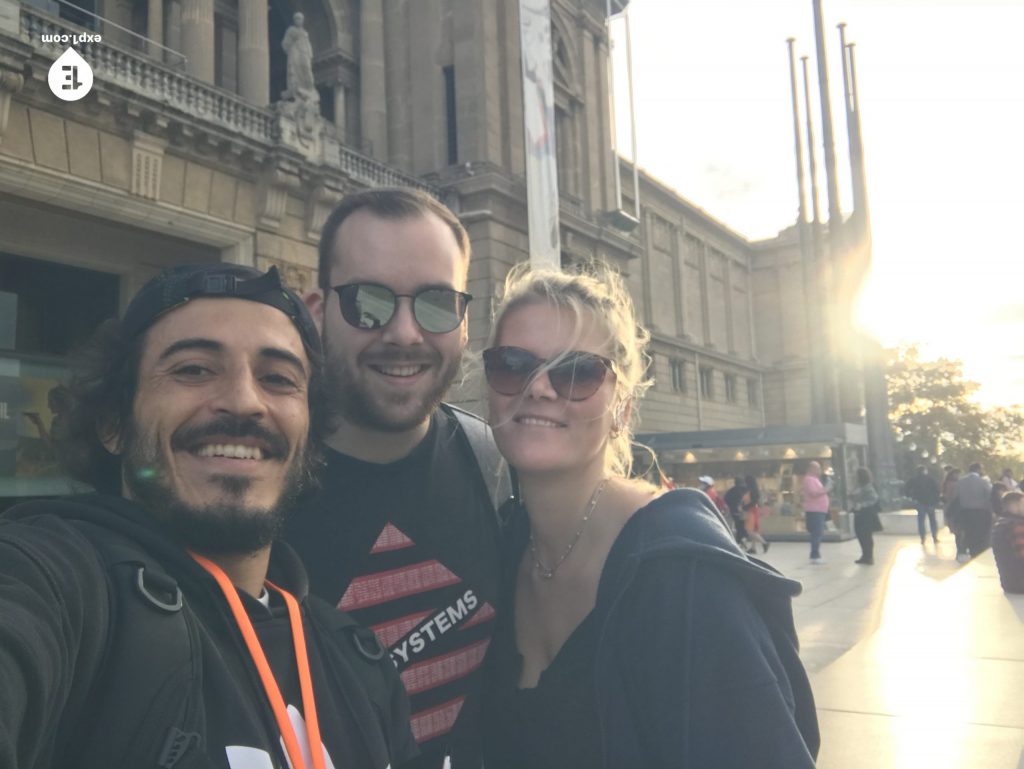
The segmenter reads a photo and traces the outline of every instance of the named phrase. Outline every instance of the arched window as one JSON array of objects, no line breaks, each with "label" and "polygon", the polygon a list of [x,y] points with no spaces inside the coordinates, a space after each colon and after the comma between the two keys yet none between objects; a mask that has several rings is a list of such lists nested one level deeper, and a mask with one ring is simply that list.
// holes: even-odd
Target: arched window
[{"label": "arched window", "polygon": [[554,8],[552,11],[552,28],[551,32],[555,105],[555,117],[559,190],[563,194],[578,198],[581,190],[579,160],[580,153],[578,129],[582,104],[578,82],[575,52],[569,27]]}]

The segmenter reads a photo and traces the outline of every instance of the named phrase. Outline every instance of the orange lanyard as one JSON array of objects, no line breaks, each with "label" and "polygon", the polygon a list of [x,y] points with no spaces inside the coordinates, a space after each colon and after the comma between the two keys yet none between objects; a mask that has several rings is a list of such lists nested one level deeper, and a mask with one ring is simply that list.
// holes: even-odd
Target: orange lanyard
[{"label": "orange lanyard", "polygon": [[[279,688],[256,633],[235,587],[220,567],[211,561],[195,553],[190,553],[193,559],[214,577],[226,599],[247,646],[273,710],[291,765],[292,769],[307,769],[298,740]],[[298,603],[290,593],[276,586],[268,580],[264,583],[266,587],[277,591],[285,601],[288,611],[297,666],[309,749],[314,769],[326,769],[323,752],[301,614]]]}]

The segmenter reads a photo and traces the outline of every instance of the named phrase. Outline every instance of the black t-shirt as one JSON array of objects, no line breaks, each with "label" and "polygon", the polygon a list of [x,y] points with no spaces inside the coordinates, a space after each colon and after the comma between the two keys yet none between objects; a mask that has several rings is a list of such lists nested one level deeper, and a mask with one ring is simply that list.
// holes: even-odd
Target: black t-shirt
[{"label": "black t-shirt", "polygon": [[419,766],[441,767],[445,754],[451,754],[453,768],[479,766],[479,709],[481,665],[493,631],[498,580],[498,529],[495,514],[471,449],[454,418],[438,410],[423,441],[407,457],[390,464],[373,464],[328,449],[320,492],[287,521],[285,537],[301,556],[309,573],[311,592],[350,613],[357,621],[373,629],[389,651],[410,696],[413,732],[424,755]]},{"label": "black t-shirt", "polygon": [[747,491],[744,486],[734,485],[725,493],[724,500],[729,509],[731,514],[736,517],[740,516],[742,512],[742,506],[743,498]]},{"label": "black t-shirt", "polygon": [[588,769],[602,765],[598,708],[595,695],[595,665],[600,627],[593,611],[574,629],[533,688],[519,688],[523,659],[516,644],[513,612],[516,568],[515,564],[525,548],[524,526],[515,532],[506,555],[500,606],[507,607],[498,622],[489,663],[491,676],[485,698],[484,746],[487,769]]},{"label": "black t-shirt", "polygon": [[[226,765],[234,769],[250,769],[261,766],[285,766],[279,728],[263,695],[258,703],[250,698],[233,697],[226,699],[222,693],[236,691],[239,679],[251,678],[251,673],[240,665],[240,658],[249,654],[241,644],[238,653],[215,664],[208,660],[204,666],[204,696],[208,745],[224,745]],[[325,671],[317,633],[311,630],[307,621],[305,630],[308,654],[323,748],[331,760],[327,766],[373,766],[369,748],[344,693],[329,684],[332,679]],[[305,718],[290,624],[283,600],[275,593],[271,593],[271,606],[267,608],[248,595],[240,595],[272,670],[300,742],[306,742]],[[252,725],[262,723],[264,728],[257,733]],[[262,692],[262,687],[257,680],[253,685]],[[271,743],[266,742],[266,735],[271,735]]]}]

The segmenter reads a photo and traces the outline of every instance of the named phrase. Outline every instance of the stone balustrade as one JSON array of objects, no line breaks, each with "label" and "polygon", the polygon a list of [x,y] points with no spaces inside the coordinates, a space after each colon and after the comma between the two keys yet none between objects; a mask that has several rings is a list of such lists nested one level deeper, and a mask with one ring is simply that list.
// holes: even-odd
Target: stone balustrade
[{"label": "stone balustrade", "polygon": [[[39,53],[56,60],[68,46],[60,43],[43,42],[43,36],[83,35],[75,48],[89,63],[97,80],[108,82],[181,111],[197,120],[210,122],[251,139],[268,144],[289,144],[287,131],[282,131],[282,120],[286,119],[281,110],[253,106],[238,96],[171,68],[141,54],[108,42],[91,40],[80,27],[24,4],[21,9],[21,30]],[[312,129],[323,138],[314,157],[304,152],[311,162],[337,168],[351,178],[370,186],[411,186],[434,192],[433,187],[338,143],[325,121],[318,117],[319,124]]]},{"label": "stone balustrade", "polygon": [[[236,96],[201,82],[143,56],[110,43],[86,39],[77,45],[77,50],[89,62],[96,78],[160,101],[169,106],[259,141],[273,142],[275,122],[273,111],[254,107]],[[43,43],[42,36],[82,34],[80,28],[33,8],[23,5],[21,11],[21,30],[39,52],[56,59],[66,48],[61,44]]]},{"label": "stone balustrade", "polygon": [[378,162],[342,146],[339,159],[341,169],[352,178],[372,186],[401,186],[418,188],[432,193],[436,192],[432,187],[413,177],[405,175],[382,163]]}]

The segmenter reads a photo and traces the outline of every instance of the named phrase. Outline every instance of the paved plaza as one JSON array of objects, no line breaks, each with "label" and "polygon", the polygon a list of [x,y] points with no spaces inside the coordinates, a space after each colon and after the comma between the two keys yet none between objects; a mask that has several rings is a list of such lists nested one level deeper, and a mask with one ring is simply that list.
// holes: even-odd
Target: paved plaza
[{"label": "paved plaza", "polygon": [[795,601],[795,614],[802,647],[801,655],[811,677],[823,736],[818,766],[827,769],[1024,769],[1024,596],[1007,596],[1001,591],[990,551],[964,567],[957,566],[951,534],[944,529],[937,549],[930,543],[923,549],[915,535],[877,535],[874,567],[853,564],[860,552],[856,540],[823,545],[824,566],[809,565],[807,543],[775,542],[763,559],[803,584],[805,590]]}]

